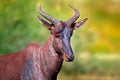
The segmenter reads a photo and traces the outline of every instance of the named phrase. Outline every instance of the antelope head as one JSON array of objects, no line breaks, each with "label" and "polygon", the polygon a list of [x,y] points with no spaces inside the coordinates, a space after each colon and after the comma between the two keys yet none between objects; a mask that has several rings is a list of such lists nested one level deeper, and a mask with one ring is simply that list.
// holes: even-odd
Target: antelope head
[{"label": "antelope head", "polygon": [[74,57],[74,54],[70,44],[70,40],[74,29],[75,30],[77,28],[78,28],[86,22],[87,18],[84,19],[77,22],[75,22],[79,17],[80,15],[78,10],[73,7],[74,6],[68,5],[74,10],[75,14],[75,15],[66,21],[67,22],[60,21],[50,16],[41,9],[41,5],[39,8],[39,11],[40,15],[46,19],[46,20],[43,19],[38,16],[39,19],[43,26],[44,26],[50,31],[51,35],[54,35],[54,39],[53,46],[57,54],[62,56],[64,60],[66,60],[68,62],[73,61]]}]

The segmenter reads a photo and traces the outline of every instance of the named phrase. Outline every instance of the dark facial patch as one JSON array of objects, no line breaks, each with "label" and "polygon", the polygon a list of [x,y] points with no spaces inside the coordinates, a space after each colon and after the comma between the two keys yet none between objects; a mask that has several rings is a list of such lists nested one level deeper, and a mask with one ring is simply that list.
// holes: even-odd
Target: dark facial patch
[{"label": "dark facial patch", "polygon": [[73,51],[70,44],[70,40],[73,32],[74,31],[68,28],[70,27],[68,27],[64,24],[65,27],[64,28],[59,34],[59,38],[61,39],[62,43],[62,54],[63,54],[65,59],[67,60],[65,61],[72,61],[74,57],[73,55]]}]

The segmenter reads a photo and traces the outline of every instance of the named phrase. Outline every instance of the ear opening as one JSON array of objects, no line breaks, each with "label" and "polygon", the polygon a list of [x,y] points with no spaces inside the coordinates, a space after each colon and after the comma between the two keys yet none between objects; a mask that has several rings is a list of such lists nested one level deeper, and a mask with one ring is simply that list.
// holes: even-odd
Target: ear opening
[{"label": "ear opening", "polygon": [[38,16],[38,18],[43,26],[47,28],[48,30],[52,30],[50,29],[54,26],[43,19]]},{"label": "ear opening", "polygon": [[87,18],[83,19],[83,20],[73,23],[72,27],[73,29],[80,28],[80,26],[81,26],[89,19]]}]

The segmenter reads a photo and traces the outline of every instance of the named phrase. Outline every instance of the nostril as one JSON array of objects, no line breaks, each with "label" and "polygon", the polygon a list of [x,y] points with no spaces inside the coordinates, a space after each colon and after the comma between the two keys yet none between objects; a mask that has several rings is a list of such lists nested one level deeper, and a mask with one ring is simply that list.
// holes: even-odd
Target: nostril
[{"label": "nostril", "polygon": [[72,55],[67,58],[68,60],[67,59],[68,62],[73,61],[74,57],[74,55]]},{"label": "nostril", "polygon": [[72,55],[71,54],[70,59],[74,59],[74,55]]}]

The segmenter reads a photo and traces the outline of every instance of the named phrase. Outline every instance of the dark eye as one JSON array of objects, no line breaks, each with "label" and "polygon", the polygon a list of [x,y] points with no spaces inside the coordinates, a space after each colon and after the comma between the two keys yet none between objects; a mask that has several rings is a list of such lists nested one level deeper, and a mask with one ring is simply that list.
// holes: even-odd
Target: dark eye
[{"label": "dark eye", "polygon": [[69,35],[72,36],[72,33]]},{"label": "dark eye", "polygon": [[60,35],[60,39],[63,39],[64,37],[64,35]]}]

